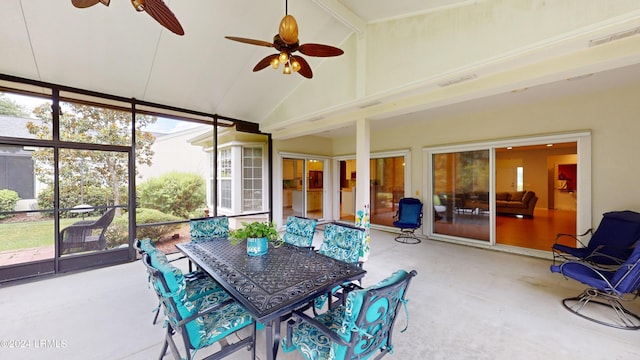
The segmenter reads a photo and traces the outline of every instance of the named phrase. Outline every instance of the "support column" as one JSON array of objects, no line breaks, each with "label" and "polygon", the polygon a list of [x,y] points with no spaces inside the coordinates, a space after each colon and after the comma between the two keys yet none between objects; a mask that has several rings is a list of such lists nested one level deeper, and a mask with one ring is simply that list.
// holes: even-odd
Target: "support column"
[{"label": "support column", "polygon": [[365,234],[362,249],[360,256],[360,261],[367,261],[370,250],[370,157],[370,122],[366,119],[359,119],[356,123],[356,210],[355,225],[365,229]]}]

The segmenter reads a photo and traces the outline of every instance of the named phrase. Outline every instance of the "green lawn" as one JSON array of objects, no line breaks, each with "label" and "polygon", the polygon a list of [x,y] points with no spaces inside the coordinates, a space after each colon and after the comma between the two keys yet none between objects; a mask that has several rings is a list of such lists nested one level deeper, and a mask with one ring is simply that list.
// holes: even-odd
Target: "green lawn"
[{"label": "green lawn", "polygon": [[[0,251],[14,250],[37,247],[49,246],[53,246],[55,238],[54,233],[54,226],[52,218],[46,220],[15,223],[4,223],[0,224]],[[79,220],[77,219],[61,219],[60,226],[63,228]],[[86,220],[93,218],[87,218]]]}]

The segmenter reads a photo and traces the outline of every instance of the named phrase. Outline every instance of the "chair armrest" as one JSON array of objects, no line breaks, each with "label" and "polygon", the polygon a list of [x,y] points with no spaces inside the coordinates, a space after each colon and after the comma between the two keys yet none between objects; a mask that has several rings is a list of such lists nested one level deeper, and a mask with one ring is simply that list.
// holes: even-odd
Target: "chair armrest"
[{"label": "chair armrest", "polygon": [[[303,321],[315,327],[323,334],[328,337],[332,341],[340,344],[344,346],[350,345],[337,335],[337,334],[315,319],[311,317],[300,311],[297,310],[293,312],[293,316],[298,318],[298,321]],[[295,323],[294,319],[288,322],[287,333],[287,338],[291,339],[290,333],[290,329]]]},{"label": "chair armrest", "polygon": [[[609,270],[600,268],[596,266],[580,261],[569,261],[559,265],[560,273],[564,274],[562,270],[566,265],[572,266],[574,265],[577,266],[583,267],[588,269],[607,283],[610,288],[614,288],[614,287],[609,281],[602,273],[601,271],[611,271]],[[570,265],[568,264],[574,264]]]},{"label": "chair armrest", "polygon": [[566,237],[570,237],[575,240],[579,243],[582,245],[580,246],[586,247],[586,244],[585,244],[578,238],[586,236],[588,234],[593,234],[593,230],[594,229],[590,228],[582,234],[575,234],[559,233],[556,235],[555,242],[557,244],[559,239],[566,236]]}]

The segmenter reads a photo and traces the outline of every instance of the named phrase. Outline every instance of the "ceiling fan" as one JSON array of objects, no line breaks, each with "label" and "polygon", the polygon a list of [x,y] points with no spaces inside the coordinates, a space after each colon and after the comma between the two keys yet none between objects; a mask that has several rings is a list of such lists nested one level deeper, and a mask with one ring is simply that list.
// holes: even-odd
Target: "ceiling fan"
[{"label": "ceiling fan", "polygon": [[295,18],[287,13],[287,1],[285,1],[285,15],[280,23],[278,34],[274,35],[272,43],[265,41],[230,36],[226,36],[227,39],[244,43],[255,45],[275,48],[280,53],[270,55],[264,58],[257,63],[253,69],[254,73],[270,66],[277,70],[282,63],[284,65],[283,74],[290,74],[296,72],[307,78],[312,78],[313,74],[310,66],[304,58],[298,55],[293,55],[294,52],[298,51],[304,55],[318,57],[330,57],[342,55],[344,53],[342,49],[327,45],[308,43],[300,45],[298,37],[298,26]]},{"label": "ceiling fan", "polygon": [[[131,3],[137,12],[145,11],[154,19],[167,29],[178,35],[184,35],[184,31],[180,23],[172,12],[162,0],[131,0]],[[104,6],[109,6],[111,0],[71,0],[73,5],[78,8],[86,8],[94,5],[101,2]]]}]

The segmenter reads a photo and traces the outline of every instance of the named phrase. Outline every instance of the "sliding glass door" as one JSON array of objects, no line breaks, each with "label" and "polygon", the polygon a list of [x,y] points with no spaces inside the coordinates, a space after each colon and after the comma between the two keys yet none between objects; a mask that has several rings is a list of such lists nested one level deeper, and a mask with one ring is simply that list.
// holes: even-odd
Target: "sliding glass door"
[{"label": "sliding glass door", "polygon": [[[398,207],[399,200],[405,196],[407,172],[406,164],[409,156],[409,152],[393,152],[395,153],[373,154],[369,161],[370,171],[370,177],[369,181],[370,187],[370,220],[372,224],[388,226],[392,226]],[[356,160],[352,159],[339,160],[340,212],[340,220],[349,221],[354,221],[356,209],[355,201],[356,193]]]},{"label": "sliding glass door", "polygon": [[283,215],[283,223],[286,223],[287,217],[291,215],[319,219],[323,218],[324,212],[325,164],[325,160],[314,158],[283,158],[282,167]]},{"label": "sliding glass door", "polygon": [[[527,249],[518,251],[529,254],[550,251],[557,233],[579,234],[592,227],[590,213],[590,133],[577,133],[455,146],[451,146],[425,149],[425,235],[438,240],[464,241],[481,245]],[[565,245],[577,246],[573,243]]]},{"label": "sliding glass door", "polygon": [[490,174],[489,149],[465,151],[436,153],[432,155],[431,162],[433,205],[433,233],[443,235],[490,242],[490,204],[489,200],[490,186]]}]

